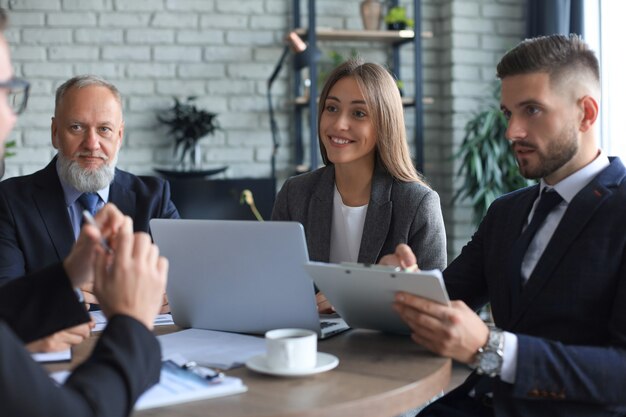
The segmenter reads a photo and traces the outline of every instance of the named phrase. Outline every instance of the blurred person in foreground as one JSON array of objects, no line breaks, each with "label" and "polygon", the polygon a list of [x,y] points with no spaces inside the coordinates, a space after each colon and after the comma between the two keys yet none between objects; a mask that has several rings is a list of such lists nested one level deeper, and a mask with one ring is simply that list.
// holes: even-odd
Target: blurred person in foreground
[{"label": "blurred person in foreground", "polygon": [[[141,393],[158,381],[161,363],[159,343],[151,332],[154,318],[160,308],[167,277],[168,264],[145,233],[133,233],[132,221],[109,203],[95,216],[99,228],[89,225],[83,226],[75,244],[63,262],[52,265],[24,279],[14,280],[0,287],[0,416],[125,416],[130,414],[134,403]],[[109,322],[88,359],[74,370],[63,386],[57,386],[41,366],[34,362],[23,343],[42,337],[61,329],[89,321],[89,316],[75,289],[94,280],[94,291]],[[0,32],[0,164],[3,170],[4,143],[16,121],[16,116],[24,109],[28,92],[28,83],[13,76],[7,41]],[[100,246],[100,238],[107,239],[114,252],[107,254]],[[0,7],[0,29],[5,26],[6,14]]]}]

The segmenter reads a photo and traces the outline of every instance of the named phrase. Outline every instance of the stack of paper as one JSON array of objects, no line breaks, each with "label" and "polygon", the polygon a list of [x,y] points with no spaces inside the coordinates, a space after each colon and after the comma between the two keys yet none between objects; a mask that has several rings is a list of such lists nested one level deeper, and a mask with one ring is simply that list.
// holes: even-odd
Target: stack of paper
[{"label": "stack of paper", "polygon": [[[95,327],[91,330],[94,332],[102,331],[106,326],[107,320],[104,314],[101,310],[96,311],[91,311],[90,314],[92,318],[95,322]],[[155,317],[154,326],[166,325],[173,325],[174,323],[171,314],[167,313],[168,314],[160,314]]]},{"label": "stack of paper", "polygon": [[72,357],[71,349],[69,347],[68,349],[56,352],[38,353],[32,353],[31,355],[34,360],[41,363],[60,362],[71,361]]},{"label": "stack of paper", "polygon": [[213,367],[225,370],[242,366],[251,358],[266,353],[265,338],[241,334],[198,329],[187,329],[158,337],[161,346],[163,359],[170,359],[174,356],[181,355],[188,360],[192,360],[201,365]]}]

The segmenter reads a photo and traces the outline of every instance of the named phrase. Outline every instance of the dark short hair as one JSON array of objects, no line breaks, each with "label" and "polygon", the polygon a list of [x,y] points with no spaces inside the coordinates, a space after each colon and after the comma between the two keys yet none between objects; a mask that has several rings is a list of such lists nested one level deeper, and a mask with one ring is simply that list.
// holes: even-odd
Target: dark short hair
[{"label": "dark short hair", "polygon": [[556,35],[545,36],[527,39],[523,41],[506,53],[497,65],[497,77],[501,79],[511,76],[539,72],[549,73],[551,80],[559,80],[563,74],[573,71],[590,73],[599,83],[599,63],[594,53],[589,47],[578,35],[572,34],[568,36],[555,34]]},{"label": "dark short hair", "polygon": [[2,31],[5,29],[8,18],[6,11],[2,8],[0,6],[0,31]]}]

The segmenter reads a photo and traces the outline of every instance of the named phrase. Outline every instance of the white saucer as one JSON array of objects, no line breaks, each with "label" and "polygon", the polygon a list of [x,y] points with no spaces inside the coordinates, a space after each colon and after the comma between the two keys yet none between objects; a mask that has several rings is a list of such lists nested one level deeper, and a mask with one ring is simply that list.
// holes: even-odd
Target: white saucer
[{"label": "white saucer", "polygon": [[327,371],[336,367],[339,363],[339,359],[333,355],[325,353],[319,352],[318,351],[316,365],[314,368],[306,370],[289,370],[271,369],[267,367],[265,355],[258,355],[250,359],[245,363],[246,367],[254,371],[270,375],[295,377],[311,375]]}]

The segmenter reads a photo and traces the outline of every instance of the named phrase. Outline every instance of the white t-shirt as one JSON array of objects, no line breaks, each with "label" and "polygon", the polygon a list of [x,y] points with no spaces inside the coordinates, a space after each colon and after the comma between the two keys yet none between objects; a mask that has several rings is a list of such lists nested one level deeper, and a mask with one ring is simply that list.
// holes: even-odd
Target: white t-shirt
[{"label": "white t-shirt", "polygon": [[330,246],[330,255],[329,259],[331,263],[350,262],[357,262],[368,205],[356,207],[351,207],[344,204],[336,186],[335,187],[333,202],[333,207]]}]

